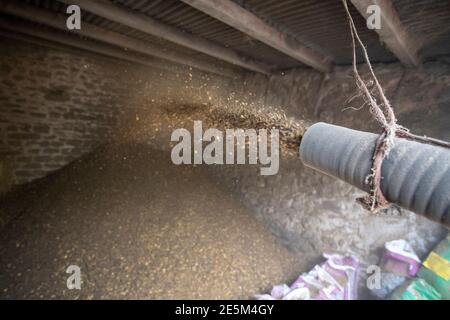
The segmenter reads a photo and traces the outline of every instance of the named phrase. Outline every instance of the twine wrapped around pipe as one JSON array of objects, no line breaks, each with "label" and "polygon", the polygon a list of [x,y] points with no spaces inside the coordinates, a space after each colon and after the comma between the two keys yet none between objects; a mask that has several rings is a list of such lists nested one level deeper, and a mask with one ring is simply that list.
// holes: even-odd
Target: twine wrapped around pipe
[{"label": "twine wrapped around pipe", "polygon": [[[357,87],[361,91],[365,104],[369,104],[369,110],[372,116],[381,126],[383,131],[376,140],[373,152],[372,163],[369,174],[365,177],[365,183],[371,186],[368,195],[362,198],[357,199],[365,208],[372,212],[376,212],[389,206],[389,202],[383,193],[380,185],[382,178],[382,163],[396,143],[397,138],[402,138],[434,145],[450,149],[450,143],[426,137],[421,137],[410,133],[408,129],[397,124],[397,120],[394,111],[381,86],[374,72],[366,49],[358,34],[357,30],[348,7],[347,0],[342,0],[348,18],[352,41],[353,55],[353,69]],[[355,38],[362,49],[365,62],[367,63],[372,80],[367,83],[363,80],[358,71],[356,64],[356,43]],[[378,96],[374,94],[367,88],[374,83]]]},{"label": "twine wrapped around pipe", "polygon": [[[422,143],[405,139],[394,138],[394,146],[391,150],[389,157],[384,160],[380,169],[380,189],[388,201],[401,206],[450,228],[450,149],[444,147]],[[321,172],[341,179],[369,193],[371,186],[367,184],[366,177],[372,166],[372,155],[376,147],[376,141],[380,138],[376,134],[354,130],[324,123],[316,123],[307,130],[300,145],[300,158],[305,165]]]}]

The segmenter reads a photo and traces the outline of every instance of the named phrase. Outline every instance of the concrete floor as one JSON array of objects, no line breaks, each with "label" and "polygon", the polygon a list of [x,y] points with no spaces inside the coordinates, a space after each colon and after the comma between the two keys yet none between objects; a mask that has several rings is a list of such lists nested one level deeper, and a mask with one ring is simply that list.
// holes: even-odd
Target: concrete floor
[{"label": "concrete floor", "polygon": [[[154,150],[143,144],[129,143],[102,148],[56,173],[20,189],[4,198],[0,204],[4,224],[0,232],[0,298],[95,298],[130,298],[161,299],[204,298],[213,299],[248,298],[257,293],[267,291],[273,284],[292,281],[304,268],[304,263],[293,257],[260,222],[229,194],[208,178],[203,167],[175,166],[170,162],[169,153]],[[66,268],[73,263],[81,268],[82,290],[68,290]]]}]

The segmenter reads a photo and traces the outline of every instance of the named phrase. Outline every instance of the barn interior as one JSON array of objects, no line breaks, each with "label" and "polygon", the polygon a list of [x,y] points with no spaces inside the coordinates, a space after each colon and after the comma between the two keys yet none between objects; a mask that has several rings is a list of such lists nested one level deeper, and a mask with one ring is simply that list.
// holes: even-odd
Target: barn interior
[{"label": "barn interior", "polygon": [[[346,183],[305,167],[298,158],[298,144],[282,146],[278,174],[263,176],[258,165],[174,165],[171,159],[171,133],[179,127],[191,130],[196,119],[217,128],[252,128],[255,123],[269,129],[279,124],[297,139],[312,123],[325,122],[359,130],[380,133],[380,126],[373,118],[356,85],[353,73],[352,38],[342,0],[0,0],[0,298],[12,299],[245,299],[271,290],[272,285],[291,282],[322,260],[322,253],[333,252],[358,256],[360,267],[358,297],[373,299],[365,286],[368,266],[378,263],[385,242],[405,238],[422,260],[449,232],[445,227],[396,205],[373,215],[354,201],[364,193]],[[446,0],[348,0],[348,8],[368,52],[373,68],[401,124],[417,134],[450,141],[450,2]],[[66,287],[68,266],[80,266],[82,283],[81,291]],[[367,25],[368,5],[380,6],[382,29],[370,29]],[[355,60],[364,79],[370,74],[360,49]],[[73,4],[81,9],[80,26],[68,20],[75,11],[67,11]]]}]

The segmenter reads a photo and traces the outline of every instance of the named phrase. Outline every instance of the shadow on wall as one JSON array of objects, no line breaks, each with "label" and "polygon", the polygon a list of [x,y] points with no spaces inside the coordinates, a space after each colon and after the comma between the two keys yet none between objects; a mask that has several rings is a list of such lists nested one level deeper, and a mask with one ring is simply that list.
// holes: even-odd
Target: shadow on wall
[{"label": "shadow on wall", "polygon": [[234,81],[216,76],[212,76],[186,68],[173,68],[173,72],[162,71],[82,52],[78,55],[72,51],[60,51],[9,39],[2,39],[2,45],[0,49],[0,100],[2,107],[0,111],[0,153],[8,175],[2,179],[5,190],[12,180],[12,184],[22,184],[44,176],[58,169],[110,140],[122,123],[134,118],[140,110],[153,108],[157,103],[170,101],[189,102],[213,102],[231,95],[234,89]]}]

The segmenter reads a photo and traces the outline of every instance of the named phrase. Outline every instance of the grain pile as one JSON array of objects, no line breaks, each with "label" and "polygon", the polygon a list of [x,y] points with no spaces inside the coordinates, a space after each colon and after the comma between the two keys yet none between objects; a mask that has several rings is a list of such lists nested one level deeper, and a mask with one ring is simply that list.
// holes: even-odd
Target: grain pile
[{"label": "grain pile", "polygon": [[[298,261],[231,195],[219,188],[218,183],[210,180],[203,167],[175,166],[171,163],[169,153],[155,150],[144,143],[128,141],[124,144],[106,146],[56,173],[19,190],[0,203],[0,211],[11,210],[16,216],[0,231],[0,298],[123,298],[156,299],[206,298],[210,299],[249,298],[255,293],[267,291],[273,284],[291,281],[303,270]],[[82,289],[69,291],[66,286],[66,268],[73,264],[80,266],[82,275]]]}]

